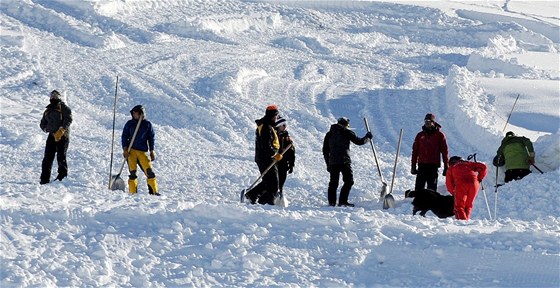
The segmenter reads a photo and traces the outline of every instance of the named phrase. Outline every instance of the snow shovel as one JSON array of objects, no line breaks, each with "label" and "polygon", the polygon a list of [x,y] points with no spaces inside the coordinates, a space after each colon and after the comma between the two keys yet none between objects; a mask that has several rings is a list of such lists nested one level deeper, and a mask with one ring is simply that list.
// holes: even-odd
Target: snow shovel
[{"label": "snow shovel", "polygon": [[[110,185],[109,185],[111,190],[120,190],[125,191],[126,186],[124,181],[120,176],[127,160],[126,157],[123,161],[119,171],[118,174],[111,177]],[[138,123],[136,127],[128,147],[127,150],[129,153],[133,144],[141,123],[143,119],[143,115],[141,115],[138,121]]]},{"label": "snow shovel", "polygon": [[387,195],[386,194],[383,200],[383,209],[394,208],[395,206],[395,202],[394,198],[391,194],[393,189],[393,187],[396,171],[398,157],[400,150],[401,141],[402,141],[403,130],[401,127],[400,132],[399,139],[397,149],[393,171],[393,172],[390,189]]},{"label": "snow shovel", "polygon": [[115,91],[114,102],[114,106],[113,125],[112,132],[111,153],[110,163],[109,180],[109,189],[111,189],[112,173],[113,157],[115,129],[116,108],[117,102],[118,81],[118,75],[116,78]]},{"label": "snow shovel", "polygon": [[[244,203],[246,193],[255,187],[256,185],[268,172],[277,162],[275,159],[261,174],[247,189],[243,189],[240,194],[240,203]],[[287,208],[288,201],[287,203],[287,199],[282,200],[281,198],[283,198],[286,196],[282,195],[277,201],[276,195],[273,196],[275,196],[274,203],[279,202],[279,204],[281,204],[285,203],[285,204]],[[279,154],[283,155],[286,151],[292,147],[292,143],[291,143]]]},{"label": "snow shovel", "polygon": [[[376,152],[372,139],[369,139],[370,142],[378,173],[382,183],[382,187],[380,191],[380,200],[384,199],[387,194],[387,184],[383,179],[378,162],[378,160],[376,156]],[[367,132],[371,132],[370,131],[367,119],[365,117],[364,120]]]}]

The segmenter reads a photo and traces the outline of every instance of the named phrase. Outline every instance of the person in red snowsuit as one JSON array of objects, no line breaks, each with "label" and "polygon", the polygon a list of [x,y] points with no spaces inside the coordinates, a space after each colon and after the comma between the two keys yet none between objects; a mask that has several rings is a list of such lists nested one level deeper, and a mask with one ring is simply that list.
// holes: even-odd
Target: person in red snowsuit
[{"label": "person in red snowsuit", "polygon": [[483,180],[487,173],[487,167],[484,163],[464,161],[460,156],[452,156],[449,161],[449,167],[446,178],[446,185],[447,189],[454,197],[454,211],[456,219],[461,220],[466,220],[470,219],[474,201],[477,195],[481,181]]}]

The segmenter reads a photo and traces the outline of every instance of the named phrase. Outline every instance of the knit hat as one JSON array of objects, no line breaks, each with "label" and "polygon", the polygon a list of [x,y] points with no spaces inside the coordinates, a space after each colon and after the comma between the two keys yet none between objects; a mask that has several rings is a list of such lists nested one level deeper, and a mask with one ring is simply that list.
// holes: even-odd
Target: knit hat
[{"label": "knit hat", "polygon": [[277,115],[278,115],[279,111],[278,110],[278,106],[274,105],[270,105],[266,107],[265,115],[269,117],[271,117]]},{"label": "knit hat", "polygon": [[133,112],[139,112],[143,115],[145,115],[145,110],[143,106],[141,105],[137,105],[135,106],[130,110],[130,114],[133,115]]},{"label": "knit hat", "polygon": [[449,158],[449,165],[451,166],[455,164],[460,161],[465,161],[461,158],[463,157],[457,156],[451,156],[453,157]]},{"label": "knit hat", "polygon": [[51,90],[50,97],[53,98],[60,99],[61,95],[57,90],[53,90],[52,92]]},{"label": "knit hat", "polygon": [[349,127],[350,123],[348,122],[350,122],[349,118],[345,117],[340,117],[339,119],[338,117],[337,123],[342,126],[345,127]]},{"label": "knit hat", "polygon": [[424,119],[425,120],[429,120],[433,122],[435,122],[436,116],[435,118],[435,114],[431,113],[427,113]]},{"label": "knit hat", "polygon": [[508,137],[515,136],[514,132],[512,131],[508,131],[505,136]]},{"label": "knit hat", "polygon": [[275,123],[275,127],[279,127],[283,125],[285,126],[287,123],[286,124],[286,119],[280,116],[278,116],[277,121]]}]

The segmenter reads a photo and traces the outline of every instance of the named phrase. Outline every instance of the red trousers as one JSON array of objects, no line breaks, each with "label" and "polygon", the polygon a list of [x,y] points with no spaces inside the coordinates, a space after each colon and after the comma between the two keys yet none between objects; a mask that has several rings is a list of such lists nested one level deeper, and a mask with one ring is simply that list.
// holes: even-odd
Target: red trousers
[{"label": "red trousers", "polygon": [[454,195],[454,210],[456,219],[465,220],[471,219],[470,218],[474,202],[478,192],[479,188],[479,183],[476,181],[472,181],[469,183],[462,183],[456,186],[456,189]]}]

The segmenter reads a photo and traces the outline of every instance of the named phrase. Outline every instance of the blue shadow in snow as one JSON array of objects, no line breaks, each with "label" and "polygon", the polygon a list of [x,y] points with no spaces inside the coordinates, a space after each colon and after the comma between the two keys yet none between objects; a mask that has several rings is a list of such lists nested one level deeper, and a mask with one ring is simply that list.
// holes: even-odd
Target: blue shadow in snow
[{"label": "blue shadow in snow", "polygon": [[539,114],[531,113],[516,113],[511,116],[510,123],[515,126],[522,127],[530,130],[547,132],[551,133],[555,133],[559,130],[560,126],[560,117],[556,116]]}]

